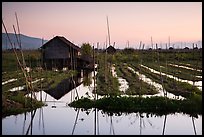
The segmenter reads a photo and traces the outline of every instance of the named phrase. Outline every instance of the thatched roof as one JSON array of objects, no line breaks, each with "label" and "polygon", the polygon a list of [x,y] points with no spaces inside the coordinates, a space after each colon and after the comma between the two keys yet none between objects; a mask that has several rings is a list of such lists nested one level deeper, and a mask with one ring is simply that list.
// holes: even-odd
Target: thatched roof
[{"label": "thatched roof", "polygon": [[70,46],[76,50],[80,51],[81,49],[77,46],[65,38],[66,37],[60,36],[55,36],[54,38],[50,40],[39,48],[44,48],[50,44],[54,39],[58,39],[65,43],[66,45]]}]

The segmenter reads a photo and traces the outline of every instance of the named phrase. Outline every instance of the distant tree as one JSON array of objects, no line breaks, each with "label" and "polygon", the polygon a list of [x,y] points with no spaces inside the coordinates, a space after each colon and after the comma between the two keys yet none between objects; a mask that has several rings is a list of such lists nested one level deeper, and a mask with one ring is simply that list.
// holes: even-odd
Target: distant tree
[{"label": "distant tree", "polygon": [[134,52],[135,50],[132,48],[125,48],[123,51],[123,53],[130,54]]},{"label": "distant tree", "polygon": [[88,43],[83,43],[81,47],[81,55],[84,56],[92,56],[93,52],[93,50],[90,44]]}]

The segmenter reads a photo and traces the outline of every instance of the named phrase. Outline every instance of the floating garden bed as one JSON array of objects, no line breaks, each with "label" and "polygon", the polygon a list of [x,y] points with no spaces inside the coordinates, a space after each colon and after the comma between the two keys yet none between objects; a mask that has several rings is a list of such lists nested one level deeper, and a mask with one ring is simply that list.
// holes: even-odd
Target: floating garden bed
[{"label": "floating garden bed", "polygon": [[105,97],[97,100],[95,101],[88,98],[83,98],[79,100],[73,102],[68,105],[71,107],[89,109],[93,108],[97,108],[106,112],[113,112],[117,113],[124,112],[129,112],[127,113],[136,112],[152,113],[156,114],[161,115],[172,113],[180,112],[192,115],[202,114],[202,102],[196,102],[189,99],[180,100],[176,100],[162,97],[150,97],[145,98],[141,97],[128,97],[112,96],[108,96],[110,97]]}]

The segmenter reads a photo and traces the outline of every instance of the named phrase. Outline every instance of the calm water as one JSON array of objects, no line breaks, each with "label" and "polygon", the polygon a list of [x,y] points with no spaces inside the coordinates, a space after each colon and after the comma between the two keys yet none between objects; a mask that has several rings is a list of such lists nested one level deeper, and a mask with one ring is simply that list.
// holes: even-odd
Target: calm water
[{"label": "calm water", "polygon": [[[9,116],[3,119],[2,120],[2,135],[24,135],[28,134],[39,135],[73,135],[92,135],[96,134],[103,135],[122,135],[126,134],[135,135],[148,135],[146,134],[161,135],[163,134],[168,135],[177,135],[175,134],[184,135],[202,135],[202,117],[200,114],[197,118],[193,118],[188,115],[178,113],[170,115],[157,116],[144,113],[142,114],[137,113],[123,114],[119,116],[114,115],[110,116],[111,115],[106,114],[99,110],[92,109],[88,111],[84,111],[80,109],[76,109],[66,106],[66,96],[68,100],[70,95],[68,94],[61,99],[63,100],[56,100],[47,94],[47,102],[48,106],[43,107],[35,111],[24,114],[20,114],[15,116]],[[52,108],[52,106],[56,106],[56,108]],[[32,115],[34,115],[32,120]]]},{"label": "calm water", "polygon": [[[88,111],[86,111],[79,109],[70,108],[67,104],[71,102],[76,95],[76,89],[77,91],[79,96],[87,96],[85,93],[92,97],[93,96],[91,92],[93,89],[93,82],[91,82],[89,86],[80,85],[75,89],[72,89],[70,92],[66,93],[58,100],[46,93],[42,91],[42,97],[43,101],[45,101],[47,105],[34,111],[23,114],[9,116],[2,119],[2,135],[43,135],[108,135],[163,135],[202,135],[202,115],[198,115],[198,118],[193,117],[179,113],[160,116],[152,115],[144,113],[131,113],[127,114],[123,113],[122,115],[118,116],[115,114],[111,115],[111,116],[99,110],[92,109]],[[37,98],[40,99],[40,91],[37,95]],[[93,73],[90,74],[93,76]]]}]

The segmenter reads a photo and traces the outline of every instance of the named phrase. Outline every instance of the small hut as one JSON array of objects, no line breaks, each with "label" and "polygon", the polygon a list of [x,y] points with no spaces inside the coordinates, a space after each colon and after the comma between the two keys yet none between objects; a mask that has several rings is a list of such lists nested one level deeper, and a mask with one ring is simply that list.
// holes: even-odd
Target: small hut
[{"label": "small hut", "polygon": [[105,51],[105,53],[107,49],[107,53],[112,54],[113,54],[117,51],[116,50],[113,46],[109,46]]},{"label": "small hut", "polygon": [[184,50],[189,50],[189,48],[187,47],[185,47]]},{"label": "small hut", "polygon": [[73,69],[77,68],[77,60],[79,60],[80,50],[80,48],[65,38],[61,36],[57,36],[50,40],[41,47],[42,55],[43,67],[45,67],[48,69],[56,69],[60,70],[64,68]]},{"label": "small hut", "polygon": [[174,48],[173,47],[169,47],[169,50],[173,50]]}]

